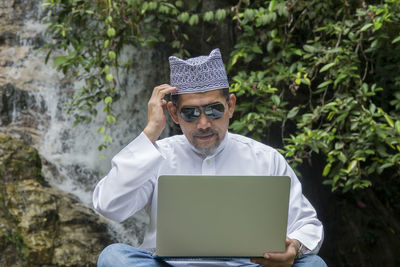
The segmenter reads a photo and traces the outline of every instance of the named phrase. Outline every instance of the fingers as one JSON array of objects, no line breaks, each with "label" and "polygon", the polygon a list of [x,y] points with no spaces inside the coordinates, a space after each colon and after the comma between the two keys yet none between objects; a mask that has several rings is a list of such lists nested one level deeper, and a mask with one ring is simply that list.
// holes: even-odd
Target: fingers
[{"label": "fingers", "polygon": [[[271,262],[286,262],[291,260],[292,256],[293,255],[286,253],[288,252],[283,252],[285,253],[266,253],[264,254],[264,258]],[[295,256],[294,254],[293,258],[294,260],[294,256]]]},{"label": "fingers", "polygon": [[156,86],[153,91],[152,98],[155,97],[153,98],[163,99],[165,96],[166,95],[170,93],[177,92],[177,88],[172,86],[168,84],[161,84],[163,85]]},{"label": "fingers", "polygon": [[148,110],[149,120],[154,119],[159,119],[164,116],[160,113],[160,112],[164,113],[167,105],[167,101],[164,99],[165,95],[170,93],[177,92],[177,88],[171,86],[167,84],[163,84],[154,88],[152,95],[148,103]]},{"label": "fingers", "polygon": [[253,263],[258,264],[264,266],[265,260],[266,259],[260,258],[251,258],[250,262],[251,261]]},{"label": "fingers", "polygon": [[290,242],[289,245],[287,245],[286,251],[282,253],[266,253],[264,254],[264,258],[274,262],[292,262],[294,259],[296,255],[297,251],[294,244]]},{"label": "fingers", "polygon": [[148,121],[146,126],[143,131],[147,136],[153,143],[158,139],[165,127],[166,123],[165,111],[167,106],[167,101],[164,99],[165,95],[173,92],[177,92],[177,88],[171,86],[167,84],[165,84],[154,87],[152,95],[148,103]]},{"label": "fingers", "polygon": [[[275,267],[291,267],[294,262],[294,257],[286,255],[283,255],[286,253],[268,253],[268,254],[267,258],[253,258],[252,257],[251,262],[258,264],[262,266]],[[277,255],[277,254],[281,254],[282,255]]]},{"label": "fingers", "polygon": [[297,253],[296,246],[295,242],[298,241],[293,239],[286,239],[286,248],[285,252],[278,252],[276,253],[272,252],[268,252],[264,254],[264,258],[255,258],[251,259],[251,261],[257,264],[264,266],[291,266],[293,263]]},{"label": "fingers", "polygon": [[264,266],[285,266],[286,261],[287,263],[289,258],[285,251],[282,253],[266,253],[262,256],[264,256],[264,258],[253,258],[252,257],[251,262]]},{"label": "fingers", "polygon": [[267,265],[271,263],[267,260],[263,258],[251,258],[251,262],[262,266],[268,266],[270,265]]}]

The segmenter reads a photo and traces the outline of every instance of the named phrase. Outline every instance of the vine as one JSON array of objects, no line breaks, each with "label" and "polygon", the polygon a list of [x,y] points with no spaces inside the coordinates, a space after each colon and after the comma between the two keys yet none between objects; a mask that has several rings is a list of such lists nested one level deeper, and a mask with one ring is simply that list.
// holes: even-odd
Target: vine
[{"label": "vine", "polygon": [[131,64],[120,59],[122,48],[127,45],[153,47],[158,44],[166,44],[180,57],[190,56],[190,44],[197,41],[195,32],[207,32],[205,42],[211,39],[216,30],[224,27],[232,31],[234,40],[227,67],[231,81],[231,91],[236,93],[239,99],[235,120],[231,125],[231,130],[267,142],[273,140],[281,146],[280,150],[296,169],[316,156],[323,162],[321,174],[324,183],[334,190],[345,192],[370,187],[377,177],[388,171],[395,176],[400,174],[400,94],[397,90],[400,84],[400,5],[398,0],[386,0],[379,3],[372,1],[306,1],[286,0],[256,1],[240,0],[235,2],[223,1],[211,8],[206,2],[194,0],[178,1],[107,0],[97,1],[73,0],[46,0],[45,5],[48,31],[53,41],[46,46],[51,51],[63,49],[67,54],[54,58],[55,65],[60,71],[73,74],[77,79],[85,81],[85,86],[75,95],[70,104],[70,112],[74,113],[76,123],[90,122],[101,104],[106,117],[104,124],[99,127],[98,132],[104,135],[104,142],[98,149],[106,148],[113,140],[107,134],[108,128],[119,118],[112,108],[120,96],[121,85],[118,80],[118,74],[129,69]]}]

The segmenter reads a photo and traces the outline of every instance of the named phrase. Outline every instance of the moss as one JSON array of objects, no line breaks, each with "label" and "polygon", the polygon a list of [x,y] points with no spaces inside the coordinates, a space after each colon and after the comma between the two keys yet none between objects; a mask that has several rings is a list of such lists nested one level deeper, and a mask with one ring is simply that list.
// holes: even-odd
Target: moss
[{"label": "moss", "polygon": [[41,169],[42,169],[41,160],[38,151],[21,140],[17,140],[11,137],[6,135],[0,134],[0,177],[5,183],[20,180],[31,179],[35,179],[42,185],[48,185],[45,181]]},{"label": "moss", "polygon": [[0,186],[0,227],[2,222],[7,221],[12,223],[16,223],[15,222],[9,211],[7,204],[8,200],[8,195],[4,187],[2,186]]},{"label": "moss", "polygon": [[0,162],[0,176],[4,175],[6,173],[6,169],[3,163],[2,165]]},{"label": "moss", "polygon": [[[29,250],[25,244],[22,237],[21,233],[13,229],[3,229],[0,234],[1,236],[2,246],[4,246],[4,249],[9,246],[11,246],[13,251],[15,252],[14,256],[16,256],[16,258],[20,260],[24,263],[28,263],[28,254]],[[11,257],[12,259],[13,255],[7,255]]]}]

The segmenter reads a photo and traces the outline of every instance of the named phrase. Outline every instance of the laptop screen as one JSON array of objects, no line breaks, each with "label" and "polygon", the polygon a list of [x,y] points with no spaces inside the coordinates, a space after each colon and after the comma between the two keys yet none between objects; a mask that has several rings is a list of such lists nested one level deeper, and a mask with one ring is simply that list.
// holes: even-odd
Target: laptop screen
[{"label": "laptop screen", "polygon": [[290,178],[286,176],[238,176],[180,175],[164,175],[159,177],[158,188],[157,230],[156,255],[164,257],[262,257],[265,252],[283,252],[285,247],[290,187]]}]

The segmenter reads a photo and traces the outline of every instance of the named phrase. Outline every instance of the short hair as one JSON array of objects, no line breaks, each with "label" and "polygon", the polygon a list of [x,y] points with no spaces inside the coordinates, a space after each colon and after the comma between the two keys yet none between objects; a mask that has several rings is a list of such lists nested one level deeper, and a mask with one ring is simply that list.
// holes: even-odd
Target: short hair
[{"label": "short hair", "polygon": [[[219,89],[222,95],[223,96],[225,97],[228,104],[229,104],[229,98],[230,94],[229,92],[229,88],[221,88],[223,89]],[[171,102],[176,106],[177,106],[180,99],[180,95],[178,94],[171,94]]]}]

